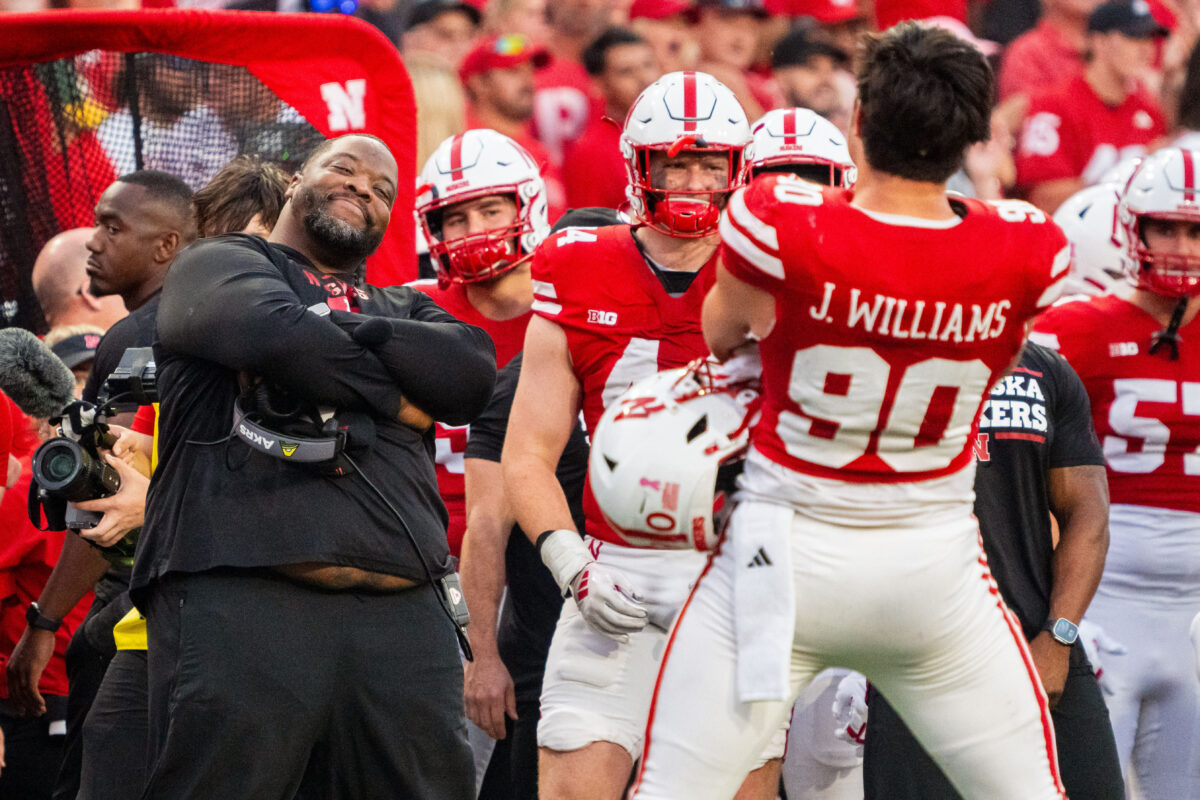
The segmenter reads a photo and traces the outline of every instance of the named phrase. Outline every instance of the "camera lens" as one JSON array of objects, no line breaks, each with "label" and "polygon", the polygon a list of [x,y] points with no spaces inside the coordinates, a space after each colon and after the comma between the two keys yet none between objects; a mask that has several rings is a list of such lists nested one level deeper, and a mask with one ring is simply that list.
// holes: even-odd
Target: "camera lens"
[{"label": "camera lens", "polygon": [[66,480],[77,467],[77,462],[72,453],[59,450],[59,451],[51,453],[45,464],[45,474],[56,482]]},{"label": "camera lens", "polygon": [[70,501],[88,500],[113,494],[120,486],[119,476],[113,468],[99,458],[98,453],[92,453],[74,441],[60,437],[44,442],[35,453],[33,467],[34,475],[40,487],[51,495]]}]

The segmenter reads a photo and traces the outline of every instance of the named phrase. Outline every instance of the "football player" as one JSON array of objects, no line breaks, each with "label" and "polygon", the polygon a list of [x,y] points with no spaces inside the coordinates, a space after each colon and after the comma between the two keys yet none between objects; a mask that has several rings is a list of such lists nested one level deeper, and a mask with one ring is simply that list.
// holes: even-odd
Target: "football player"
[{"label": "football player", "polygon": [[810,109],[802,108],[786,108],[771,110],[752,125],[753,143],[746,160],[747,181],[764,174],[775,173],[790,174],[816,184],[850,188],[855,181],[856,172],[845,138],[833,123]]},{"label": "football player", "polygon": [[834,664],[858,670],[890,698],[915,734],[964,796],[1007,800],[1062,799],[1047,701],[1020,628],[1004,607],[988,572],[972,510],[972,429],[986,392],[1011,365],[1024,340],[1025,322],[1057,297],[1070,260],[1064,237],[1042,212],[1023,202],[992,204],[946,195],[945,182],[961,165],[966,146],[988,138],[993,80],[986,61],[975,48],[944,31],[904,22],[867,41],[850,141],[859,176],[854,190],[820,189],[789,176],[769,176],[732,195],[721,222],[721,265],[702,314],[705,337],[718,359],[759,343],[763,368],[763,403],[727,536],[677,620],[656,690],[636,797],[643,800],[727,798],[802,688]]},{"label": "football player", "polygon": [[[497,365],[501,369],[521,349],[533,299],[529,262],[534,249],[549,233],[545,187],[535,160],[517,142],[491,129],[476,129],[445,139],[428,159],[418,180],[417,213],[438,278],[412,282],[411,286],[427,294],[455,317],[486,330],[496,345]],[[459,557],[466,525],[463,472],[468,426],[452,427],[437,423],[435,439],[438,487],[449,514],[448,534],[452,554]]]},{"label": "football player", "polygon": [[[819,676],[796,702],[790,722],[787,753],[782,770],[787,796],[795,800],[859,800],[862,795],[862,727],[840,717],[849,715],[851,694],[865,710],[865,684],[861,676],[841,667],[832,667]],[[763,174],[789,174],[817,185],[851,188],[857,173],[844,136],[832,122],[806,107],[771,110],[752,125],[753,145],[745,163],[748,181]],[[862,690],[856,693],[846,691],[861,684]],[[839,691],[844,696],[839,704]]]},{"label": "football player", "polygon": [[1125,652],[1105,656],[1103,681],[1123,769],[1134,768],[1142,794],[1149,800],[1200,796],[1200,773],[1188,765],[1195,752],[1194,730],[1199,712],[1188,629],[1200,603],[1200,459],[1200,342],[1193,321],[1200,309],[1200,208],[1196,203],[1200,152],[1167,147],[1146,158],[1126,186],[1116,209],[1126,245],[1126,266],[1137,287],[1127,299],[1110,295],[1056,305],[1036,322],[1035,339],[1062,352],[1082,378],[1091,400],[1093,421],[1104,448],[1111,497],[1109,549],[1103,577],[1086,616],[1125,646]]},{"label": "football player", "polygon": [[[677,72],[663,76],[640,95],[628,114],[621,140],[629,181],[628,196],[637,224],[589,230],[569,229],[547,239],[534,255],[533,270],[535,300],[502,461],[506,485],[518,523],[534,541],[563,594],[575,600],[564,604],[547,663],[541,700],[539,784],[543,798],[621,798],[642,747],[651,694],[670,625],[706,560],[701,552],[629,548],[603,518],[591,494],[585,489],[586,538],[578,534],[553,471],[581,409],[587,428],[593,431],[605,408],[637,380],[708,354],[700,328],[700,304],[714,279],[720,209],[741,181],[743,152],[751,137],[745,114],[727,87],[705,73]],[[779,777],[775,760],[749,777],[742,797],[774,798]],[[783,753],[782,736],[759,752],[777,760]],[[755,766],[752,759],[733,787]]]}]

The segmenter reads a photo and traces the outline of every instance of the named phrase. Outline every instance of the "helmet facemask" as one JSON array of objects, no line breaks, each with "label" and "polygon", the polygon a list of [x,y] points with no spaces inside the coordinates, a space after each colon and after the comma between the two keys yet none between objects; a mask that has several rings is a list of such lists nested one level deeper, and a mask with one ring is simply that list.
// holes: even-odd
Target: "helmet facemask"
[{"label": "helmet facemask", "polygon": [[[518,187],[489,187],[473,197],[454,196],[450,202],[432,204],[419,215],[429,244],[429,251],[438,273],[439,285],[478,283],[494,279],[512,270],[529,257],[536,242],[529,242],[534,233],[527,201],[523,201]],[[502,195],[512,200],[516,206],[516,217],[511,224],[491,230],[444,239],[442,221],[448,208],[474,199]]]},{"label": "helmet facemask", "polygon": [[[684,136],[668,147],[635,147],[636,171],[630,175],[630,193],[642,201],[642,220],[645,225],[670,236],[681,238],[699,238],[715,233],[719,224],[720,215],[731,192],[741,185],[742,148],[711,147],[700,137]],[[668,160],[683,154],[718,155],[726,158],[728,172],[724,185],[706,190],[666,189],[655,186],[651,174],[653,162],[652,153],[665,153]]]},{"label": "helmet facemask", "polygon": [[1200,295],[1200,256],[1172,253],[1165,253],[1151,249],[1146,243],[1143,225],[1147,219],[1157,219],[1175,222],[1180,221],[1200,225],[1200,213],[1193,215],[1186,214],[1168,215],[1164,214],[1140,215],[1136,217],[1137,233],[1134,245],[1134,258],[1137,265],[1136,286],[1141,289],[1168,297],[1183,298]]},{"label": "helmet facemask", "polygon": [[[417,196],[417,213],[441,287],[490,281],[513,269],[529,257],[549,231],[545,188],[537,163],[519,144],[498,132],[486,129],[474,129],[444,140],[431,156],[422,171]],[[444,239],[444,223],[446,212],[454,206],[490,197],[502,197],[515,203],[516,215],[511,223],[495,229]]]}]

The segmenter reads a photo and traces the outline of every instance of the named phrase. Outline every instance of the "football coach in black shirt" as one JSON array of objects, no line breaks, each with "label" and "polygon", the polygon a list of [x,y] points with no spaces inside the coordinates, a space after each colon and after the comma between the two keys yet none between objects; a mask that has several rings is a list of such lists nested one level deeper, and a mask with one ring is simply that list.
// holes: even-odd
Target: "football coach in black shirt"
[{"label": "football coach in black shirt", "polygon": [[160,410],[159,459],[130,590],[148,619],[151,753],[145,797],[289,800],[293,797],[471,799],[475,785],[462,705],[462,672],[454,618],[460,594],[443,581],[454,572],[445,537],[446,513],[438,495],[432,459],[431,418],[464,425],[486,406],[495,378],[494,351],[487,334],[446,314],[425,296],[403,287],[376,288],[362,281],[363,262],[384,236],[397,186],[397,165],[384,144],[373,137],[352,134],[321,144],[294,178],[270,241],[235,234],[199,242],[178,257],[163,287],[155,352]]}]

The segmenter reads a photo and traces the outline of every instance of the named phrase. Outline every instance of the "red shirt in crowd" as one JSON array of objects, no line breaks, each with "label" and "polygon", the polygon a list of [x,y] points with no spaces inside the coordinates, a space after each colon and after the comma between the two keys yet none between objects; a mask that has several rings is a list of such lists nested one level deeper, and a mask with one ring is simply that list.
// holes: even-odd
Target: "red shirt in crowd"
[{"label": "red shirt in crowd", "polygon": [[[9,420],[10,440],[8,450],[22,462],[22,474],[16,485],[6,491],[0,503],[0,581],[0,698],[8,698],[6,663],[26,627],[25,613],[30,604],[38,599],[63,547],[66,532],[41,532],[30,523],[27,516],[27,500],[32,474],[32,456],[39,442],[30,419],[23,414],[0,393],[0,416]],[[55,650],[38,684],[39,691],[46,695],[67,696],[68,690],[64,655],[71,638],[93,601],[90,591],[65,619],[55,635]],[[7,471],[7,455],[3,461]]]},{"label": "red shirt in crowd", "polygon": [[1096,182],[1101,175],[1124,159],[1146,152],[1146,146],[1165,133],[1165,123],[1156,101],[1142,89],[1130,94],[1120,106],[1108,106],[1079,74],[1054,91],[1033,98],[1023,127],[1016,158],[1019,185],[1026,188],[1050,180],[1081,177],[1086,185]]},{"label": "red shirt in crowd", "polygon": [[[561,173],[545,147],[533,135],[531,126],[525,126],[519,135],[514,136],[510,133],[504,133],[521,145],[540,166],[540,170],[546,189],[549,224],[553,225],[567,208],[566,194]],[[480,121],[468,108],[466,115],[466,130],[482,129],[490,127]]]},{"label": "red shirt in crowd", "polygon": [[1013,40],[1006,48],[998,78],[999,99],[1003,100],[1012,95],[1021,93],[1032,96],[1043,92],[1049,87],[1057,86],[1081,71],[1084,63],[1082,52],[1075,48],[1057,28],[1043,20],[1036,27]]},{"label": "red shirt in crowd", "polygon": [[628,182],[624,158],[620,151],[621,125],[602,117],[593,117],[583,135],[569,146],[563,168],[563,179],[568,207],[575,208],[595,206],[617,209],[626,203],[626,189]]},{"label": "red shirt in crowd", "polygon": [[562,165],[566,146],[581,136],[592,119],[598,119],[604,114],[604,103],[587,72],[580,63],[553,56],[549,64],[535,73],[535,105],[534,130],[538,139],[545,146],[555,166]]},{"label": "red shirt in crowd", "polygon": [[919,20],[939,16],[948,16],[965,23],[967,22],[967,0],[875,0],[874,7],[877,30],[883,31],[901,21],[911,19]]}]

